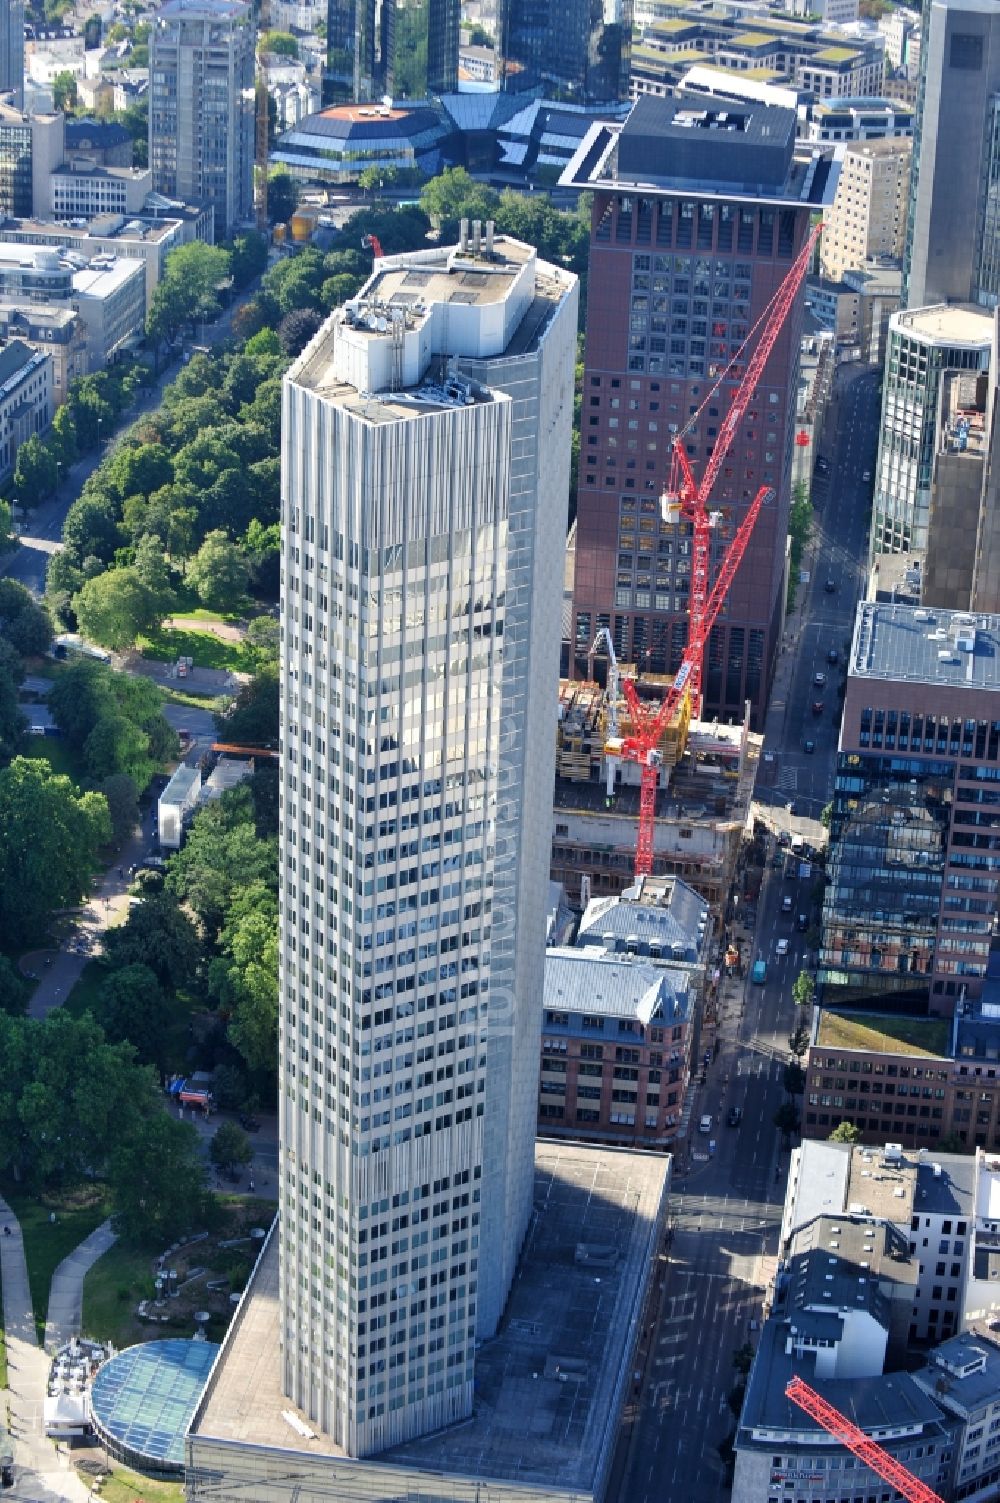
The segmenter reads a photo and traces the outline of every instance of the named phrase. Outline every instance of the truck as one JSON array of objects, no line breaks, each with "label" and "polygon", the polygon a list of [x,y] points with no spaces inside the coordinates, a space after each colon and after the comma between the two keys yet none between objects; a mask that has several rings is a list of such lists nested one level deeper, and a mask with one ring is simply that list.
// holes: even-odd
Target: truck
[{"label": "truck", "polygon": [[754,984],[763,985],[766,979],[767,969],[766,963],[763,959],[759,959],[754,962],[751,973],[751,979]]}]

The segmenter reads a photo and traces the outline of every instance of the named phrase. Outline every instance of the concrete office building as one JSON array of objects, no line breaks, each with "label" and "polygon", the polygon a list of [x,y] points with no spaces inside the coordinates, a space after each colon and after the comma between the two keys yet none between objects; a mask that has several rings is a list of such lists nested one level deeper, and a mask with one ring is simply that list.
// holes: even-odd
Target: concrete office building
[{"label": "concrete office building", "polygon": [[0,215],[5,216],[50,212],[51,199],[50,182],[52,175],[63,161],[65,144],[64,117],[60,112],[28,116],[15,109],[0,105]]},{"label": "concrete office building", "polygon": [[86,330],[89,370],[101,369],[131,342],[142,335],[146,309],[144,269],[133,259],[98,256],[88,263],[77,257],[67,257],[52,249],[22,246],[0,239],[0,299],[29,303],[49,303],[76,310]]},{"label": "concrete office building", "polygon": [[0,9],[0,95],[8,96],[12,105],[19,110],[24,105],[24,7],[23,0],[5,0]]},{"label": "concrete office building", "polygon": [[893,1008],[952,1015],[960,999],[976,1000],[982,993],[1000,893],[1000,841],[993,831],[989,791],[1000,769],[1000,618],[865,601],[858,608],[850,653],[833,799],[818,977],[826,1002],[876,1005],[893,998]]},{"label": "concrete office building", "polygon": [[133,215],[142,212],[152,189],[152,174],[150,170],[127,167],[107,168],[78,163],[62,163],[49,177],[48,210],[57,220],[89,219],[106,214]]},{"label": "concrete office building", "polygon": [[[350,1456],[366,1456],[469,1415],[476,1341],[497,1330],[530,1213],[548,869],[541,833],[551,814],[552,759],[577,302],[576,279],[477,222],[467,244],[383,261],[360,295],[329,321],[286,378],[283,459],[285,509],[284,788],[281,1063],[283,1152],[299,1174],[283,1183],[281,1215],[285,1393]],[[364,1335],[378,1328],[393,1231],[381,1201],[429,1233],[435,1256],[430,1281],[435,1314],[424,1359],[425,1302],[413,1282],[393,1313],[405,1363],[389,1365]],[[313,1221],[313,1184],[338,1212],[341,1276],[326,1258],[323,1223]],[[319,1260],[327,1268],[321,1284],[309,1273]]]},{"label": "concrete office building", "polygon": [[192,204],[209,204],[214,208],[216,237],[226,239],[251,216],[253,208],[254,119],[254,29],[251,9],[240,0],[168,0],[154,15],[150,36],[149,160],[155,192]]},{"label": "concrete office building", "polygon": [[894,138],[911,137],[913,133],[913,111],[897,99],[859,98],[824,99],[810,107],[807,120],[801,130],[802,139],[812,142],[856,142]]},{"label": "concrete office building", "polygon": [[533,93],[553,100],[584,104],[611,104],[628,99],[632,37],[632,0],[614,0],[608,4],[594,4],[594,0],[569,0],[562,5],[539,4],[537,0],[498,0],[499,48],[501,86],[505,91]]},{"label": "concrete office building", "polygon": [[1000,295],[1000,12],[992,0],[932,0],[924,9],[918,102],[906,252],[904,304],[911,309],[944,302],[973,302],[995,307]]},{"label": "concrete office building", "polygon": [[[687,97],[639,100],[625,125],[595,124],[560,181],[594,194],[581,441],[571,659],[575,674],[586,676],[587,656],[599,627],[609,626],[619,659],[655,673],[676,673],[686,642],[691,559],[690,524],[663,521],[659,497],[669,475],[671,435],[706,403],[715,377],[734,358],[790,268],[809,230],[810,215],[833,200],[837,164],[819,154],[795,158],[795,112],[755,103],[725,106]],[[723,516],[712,537],[716,565],[761,484],[774,487],[775,500],[763,509],[706,653],[704,685],[707,716],[741,719],[748,699],[754,727],[761,723],[772,679],[785,602],[785,557],[802,302],[800,298],[779,334],[754,400],[720,476],[714,499]],[[727,378],[687,436],[687,451],[698,474],[712,449],[737,383]]]},{"label": "concrete office building", "polygon": [[875,472],[871,542],[872,559],[881,554],[925,552],[928,548],[932,473],[939,432],[939,402],[942,374],[948,370],[978,375],[989,368],[994,320],[981,309],[966,304],[920,308],[897,312],[890,320],[879,448]]},{"label": "concrete office building", "polygon": [[905,244],[911,142],[903,138],[851,143],[845,146],[840,175],[833,203],[825,216],[824,232],[820,244],[820,258],[823,274],[835,282],[840,281],[846,271],[862,269],[870,257],[901,259]]}]

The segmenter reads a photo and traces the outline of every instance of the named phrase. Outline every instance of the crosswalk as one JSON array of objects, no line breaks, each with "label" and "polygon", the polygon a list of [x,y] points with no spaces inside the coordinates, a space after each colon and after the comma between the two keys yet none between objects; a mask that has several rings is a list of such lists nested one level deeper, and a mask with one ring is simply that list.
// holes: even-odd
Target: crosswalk
[{"label": "crosswalk", "polygon": [[799,769],[794,766],[783,766],[777,771],[776,786],[786,791],[796,792],[798,788],[798,781]]}]

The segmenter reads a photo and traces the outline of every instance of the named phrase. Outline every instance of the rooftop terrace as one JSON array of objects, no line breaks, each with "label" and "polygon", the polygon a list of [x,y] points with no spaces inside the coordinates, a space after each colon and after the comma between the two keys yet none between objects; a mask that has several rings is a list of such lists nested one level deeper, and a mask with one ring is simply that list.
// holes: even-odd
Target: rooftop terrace
[{"label": "rooftop terrace", "polygon": [[841,1013],[825,1008],[820,1013],[815,1042],[818,1046],[940,1058],[946,1056],[949,1040],[949,1024],[943,1019],[910,1018],[891,1015]]}]

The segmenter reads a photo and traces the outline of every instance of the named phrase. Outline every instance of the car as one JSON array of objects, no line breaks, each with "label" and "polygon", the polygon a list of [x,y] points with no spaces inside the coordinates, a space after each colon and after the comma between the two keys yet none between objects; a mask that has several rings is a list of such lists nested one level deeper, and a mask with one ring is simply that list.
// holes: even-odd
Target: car
[{"label": "car", "polygon": [[814,686],[821,688],[825,686],[826,682],[826,674],[821,671],[814,672],[813,681]]},{"label": "car", "polygon": [[786,938],[781,938],[776,941],[775,951],[776,957],[784,957],[788,955],[789,951],[789,940]]},{"label": "car", "polygon": [[791,816],[797,816],[800,812],[800,808],[797,800],[793,799],[789,802],[788,811]]},{"label": "car", "polygon": [[239,1116],[239,1125],[245,1132],[254,1133],[260,1130],[260,1123],[254,1116],[244,1113]]},{"label": "car", "polygon": [[826,593],[835,593],[837,589],[836,581],[831,577],[827,577],[824,587]]},{"label": "car", "polygon": [[829,460],[822,456],[817,456],[815,463],[815,470],[822,474],[828,473],[830,468]]},{"label": "car", "polygon": [[839,661],[839,656],[837,648],[831,648],[827,654],[827,663],[835,667]]},{"label": "car", "polygon": [[871,478],[871,472],[869,469],[865,469],[862,476],[863,482],[870,482]]},{"label": "car", "polygon": [[793,909],[793,904],[791,896],[785,895],[781,901],[781,912],[784,914],[790,914]]},{"label": "car", "polygon": [[804,740],[803,746],[804,754],[815,754],[815,741],[808,738]]},{"label": "car", "polygon": [[737,1106],[732,1106],[727,1113],[727,1125],[731,1127],[738,1127],[742,1119],[742,1109]]},{"label": "car", "polygon": [[796,927],[799,932],[806,932],[808,928],[808,915],[801,913],[797,916]]},{"label": "car", "polygon": [[772,751],[765,751],[763,755],[763,759],[765,763],[770,764],[774,763],[775,759],[775,753]]},{"label": "car", "polygon": [[751,980],[753,984],[759,985],[763,985],[766,980],[767,970],[766,963],[763,959],[759,959],[754,962],[751,972]]},{"label": "car", "polygon": [[778,835],[778,844],[783,847],[790,845],[791,836],[789,831],[785,830],[781,830]]},{"label": "car", "polygon": [[823,699],[813,700],[811,707],[812,713],[815,716],[819,716],[823,713],[825,706]]},{"label": "car", "polygon": [[713,1117],[709,1114],[705,1114],[700,1118],[699,1127],[699,1133],[707,1135],[711,1133],[713,1126]]}]

